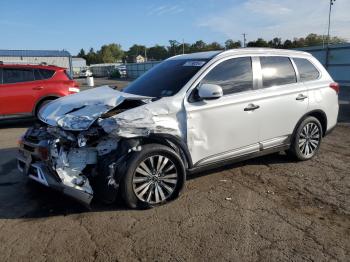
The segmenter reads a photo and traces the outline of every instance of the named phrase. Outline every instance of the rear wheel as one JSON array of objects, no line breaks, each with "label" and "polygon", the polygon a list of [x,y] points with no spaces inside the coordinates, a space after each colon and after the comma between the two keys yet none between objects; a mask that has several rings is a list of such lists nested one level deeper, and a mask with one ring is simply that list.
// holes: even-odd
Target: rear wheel
[{"label": "rear wheel", "polygon": [[122,185],[123,189],[123,197],[130,208],[145,208],[165,203],[177,197],[183,187],[185,179],[185,169],[181,158],[170,148],[162,145],[154,144],[144,145],[140,152],[135,152],[134,154],[128,163],[128,169],[124,181]]},{"label": "rear wheel", "polygon": [[302,121],[297,129],[295,134],[293,138],[292,144],[290,149],[290,153],[298,160],[306,160],[310,159],[315,156],[315,155],[319,149],[321,142],[323,133],[321,124],[317,118],[310,116]]}]

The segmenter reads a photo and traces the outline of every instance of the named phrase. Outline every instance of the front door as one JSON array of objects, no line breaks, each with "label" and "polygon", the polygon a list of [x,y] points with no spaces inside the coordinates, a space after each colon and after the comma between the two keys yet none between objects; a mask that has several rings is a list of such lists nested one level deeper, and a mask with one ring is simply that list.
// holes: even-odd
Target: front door
[{"label": "front door", "polygon": [[[255,93],[259,90],[255,90],[253,86],[253,78],[252,61],[250,57],[240,57],[238,58],[231,58],[221,62],[211,67],[208,72],[200,81],[200,83],[208,83],[220,85],[223,89],[223,96],[214,100],[207,100],[189,99],[185,101],[185,107],[187,115],[187,142],[194,165],[206,164],[237,156],[259,151],[259,122],[257,116],[258,107],[254,109],[254,105]],[[195,88],[193,92],[197,92]]]}]

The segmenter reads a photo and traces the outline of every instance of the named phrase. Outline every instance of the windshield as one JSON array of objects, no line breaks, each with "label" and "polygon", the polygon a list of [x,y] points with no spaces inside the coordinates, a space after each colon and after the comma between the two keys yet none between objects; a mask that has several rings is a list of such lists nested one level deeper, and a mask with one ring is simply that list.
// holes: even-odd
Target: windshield
[{"label": "windshield", "polygon": [[157,65],[137,79],[128,86],[123,91],[127,93],[138,95],[154,97],[160,98],[166,96],[171,96],[177,93],[203,66],[208,60],[175,59],[173,60],[167,60]]}]

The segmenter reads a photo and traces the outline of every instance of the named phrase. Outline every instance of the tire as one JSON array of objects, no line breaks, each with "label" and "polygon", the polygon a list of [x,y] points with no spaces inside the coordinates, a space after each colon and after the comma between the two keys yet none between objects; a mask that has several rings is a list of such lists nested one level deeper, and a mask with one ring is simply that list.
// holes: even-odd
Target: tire
[{"label": "tire", "polygon": [[121,184],[122,196],[127,205],[131,208],[148,208],[166,203],[178,197],[186,179],[186,172],[183,162],[177,153],[170,148],[159,144],[149,144],[143,146],[141,151],[135,152],[127,162],[125,176]]},{"label": "tire", "polygon": [[318,151],[321,144],[323,133],[322,126],[318,119],[312,116],[308,116],[300,123],[293,136],[291,145],[290,149],[287,153],[296,159],[302,161],[308,160],[314,157]]},{"label": "tire", "polygon": [[37,107],[35,111],[35,117],[38,118],[38,114],[41,108],[42,108],[47,104],[54,100],[55,99],[47,99],[41,102],[40,103]]}]

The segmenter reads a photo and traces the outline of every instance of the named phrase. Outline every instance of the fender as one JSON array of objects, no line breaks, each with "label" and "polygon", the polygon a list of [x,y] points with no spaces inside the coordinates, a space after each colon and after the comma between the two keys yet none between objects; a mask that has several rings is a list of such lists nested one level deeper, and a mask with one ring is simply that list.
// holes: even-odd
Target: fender
[{"label": "fender", "polygon": [[[147,137],[141,139],[147,142],[147,140],[154,141],[158,143],[163,144],[167,146],[169,146],[180,151],[180,156],[185,162],[185,167],[188,169],[192,168],[193,166],[192,158],[186,143],[182,140],[182,138],[172,135],[168,134],[159,133],[157,134],[151,134]],[[176,148],[173,147],[175,146]]]},{"label": "fender", "polygon": [[323,138],[326,134],[327,132],[327,118],[326,114],[323,110],[317,109],[306,113],[301,117],[294,128],[291,138],[291,141],[293,141],[296,131],[302,121],[308,116],[313,116],[317,118],[320,122],[322,126],[322,134]]}]

